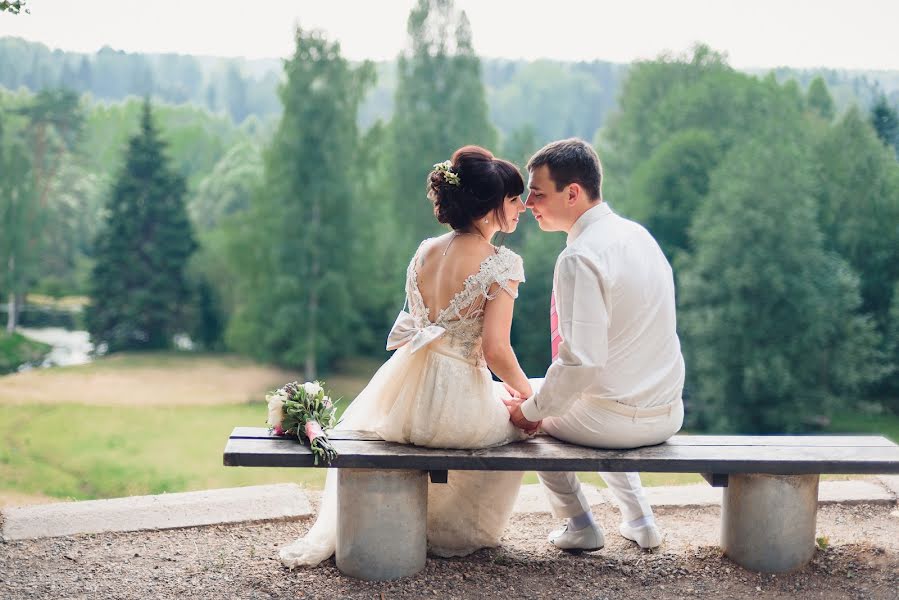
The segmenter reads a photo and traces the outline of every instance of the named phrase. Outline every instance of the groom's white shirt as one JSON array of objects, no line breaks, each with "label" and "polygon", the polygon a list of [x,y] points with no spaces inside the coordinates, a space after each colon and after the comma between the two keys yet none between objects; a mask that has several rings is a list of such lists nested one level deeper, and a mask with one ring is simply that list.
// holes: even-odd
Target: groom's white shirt
[{"label": "groom's white shirt", "polygon": [[549,368],[544,382],[537,393],[521,405],[522,414],[531,421],[564,414],[579,400],[589,403],[592,398],[603,398],[641,409],[677,402],[681,397],[684,380],[684,363],[676,330],[674,283],[671,267],[654,238],[641,225],[618,216],[604,201],[584,212],[569,231],[566,248],[557,259],[554,275],[554,287],[562,341],[558,357]]}]

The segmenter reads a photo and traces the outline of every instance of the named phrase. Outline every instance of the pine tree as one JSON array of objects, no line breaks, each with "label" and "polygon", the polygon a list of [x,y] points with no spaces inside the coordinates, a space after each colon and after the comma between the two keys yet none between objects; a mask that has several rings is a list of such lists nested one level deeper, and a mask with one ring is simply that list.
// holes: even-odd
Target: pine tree
[{"label": "pine tree", "polygon": [[241,274],[241,300],[227,336],[233,345],[259,357],[295,367],[303,365],[306,379],[316,378],[320,366],[350,350],[355,342],[349,332],[359,317],[353,302],[355,289],[365,287],[367,282],[354,280],[352,263],[361,259],[352,252],[355,203],[359,202],[357,181],[366,166],[358,164],[359,142],[356,121],[359,103],[375,72],[369,62],[354,70],[341,55],[339,44],[328,41],[320,33],[297,30],[295,55],[285,63],[286,81],[280,91],[284,112],[271,146],[265,154],[263,185],[253,200],[249,221],[233,240],[233,258]]},{"label": "pine tree", "polygon": [[811,83],[808,90],[807,101],[809,108],[814,112],[827,121],[833,120],[834,114],[834,104],[824,80],[819,76],[814,79]]},{"label": "pine tree", "polygon": [[479,60],[472,47],[470,27],[465,13],[457,10],[451,0],[420,0],[408,17],[409,50],[398,59],[398,80],[393,121],[393,164],[391,169],[398,214],[403,215],[409,236],[407,243],[411,245],[439,229],[425,193],[425,179],[433,164],[447,159],[455,149],[466,144],[478,144],[495,151],[496,135],[489,119]]},{"label": "pine tree", "polygon": [[882,142],[893,149],[895,153],[899,156],[899,117],[895,108],[890,105],[885,95],[882,94],[871,110],[870,120],[873,127]]},{"label": "pine tree", "polygon": [[95,255],[96,261],[92,274],[92,301],[86,315],[88,328],[94,344],[105,344],[109,351],[170,348],[174,334],[189,330],[189,322],[191,293],[186,274],[187,263],[196,246],[184,202],[185,184],[183,178],[172,169],[164,152],[165,146],[155,125],[148,99],[143,106],[139,133],[130,139],[123,168],[113,186],[103,227],[96,240]]}]

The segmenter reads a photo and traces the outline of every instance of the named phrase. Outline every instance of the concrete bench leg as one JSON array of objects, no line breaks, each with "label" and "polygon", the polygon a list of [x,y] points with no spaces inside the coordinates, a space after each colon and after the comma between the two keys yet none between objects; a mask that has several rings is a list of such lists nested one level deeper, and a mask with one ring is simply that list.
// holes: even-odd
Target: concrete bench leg
[{"label": "concrete bench leg", "polygon": [[802,567],[814,556],[819,475],[803,475],[733,474],[728,477],[728,486],[724,489],[722,509],[722,547],[726,555],[744,568],[767,573],[789,572]]},{"label": "concrete bench leg", "polygon": [[338,469],[336,564],[341,573],[364,580],[389,580],[415,574],[425,566],[426,558],[427,485],[427,471],[397,470],[351,469]]}]

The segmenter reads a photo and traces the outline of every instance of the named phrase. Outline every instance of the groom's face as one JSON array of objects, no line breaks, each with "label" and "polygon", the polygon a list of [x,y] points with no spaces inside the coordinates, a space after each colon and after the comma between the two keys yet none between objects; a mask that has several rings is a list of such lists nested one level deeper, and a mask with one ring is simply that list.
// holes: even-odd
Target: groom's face
[{"label": "groom's face", "polygon": [[567,186],[560,191],[556,189],[556,184],[551,178],[549,168],[544,164],[530,172],[529,186],[529,193],[525,206],[529,208],[537,221],[540,228],[545,231],[565,231],[566,203],[568,193]]}]

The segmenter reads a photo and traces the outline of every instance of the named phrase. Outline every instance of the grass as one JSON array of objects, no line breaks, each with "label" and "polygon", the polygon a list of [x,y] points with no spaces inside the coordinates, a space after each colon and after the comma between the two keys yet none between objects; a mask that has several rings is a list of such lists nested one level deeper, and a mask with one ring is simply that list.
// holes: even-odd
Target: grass
[{"label": "grass", "polygon": [[[322,487],[325,471],[315,469],[237,468],[222,466],[222,451],[228,434],[236,425],[265,426],[264,391],[284,382],[289,373],[275,369],[260,374],[260,366],[235,356],[156,353],[113,356],[81,367],[40,370],[27,383],[37,400],[20,401],[15,398],[22,373],[0,378],[0,495],[85,499],[103,498],[293,481],[314,488]],[[160,396],[172,395],[176,401],[167,404],[90,403],[90,389],[84,387],[113,376],[127,379],[129,386],[147,389]],[[827,432],[880,433],[899,441],[899,416],[855,414],[838,415]],[[213,388],[214,397],[234,396],[230,403],[210,403],[207,398],[198,403],[176,384],[186,372],[207,380],[212,372],[229,372],[230,376],[213,382],[220,387],[233,387],[235,381],[254,380],[236,395],[233,390]],[[378,365],[370,360],[344,364],[340,372],[326,378],[333,395],[353,399]],[[702,483],[698,474],[642,473],[646,486]],[[597,473],[580,474],[581,481],[605,487]],[[525,483],[536,483],[535,473],[526,473]]]},{"label": "grass", "polygon": [[[236,424],[264,426],[265,408],[262,402],[215,407],[199,406],[108,407],[66,404],[33,406],[5,406],[0,417],[0,436],[4,441],[0,454],[0,488],[17,493],[78,500],[206,489],[283,482],[295,482],[314,488],[322,487],[325,471],[316,469],[263,468],[235,468],[222,466],[222,451],[228,435]],[[699,482],[698,475],[644,474],[645,485],[667,485]],[[583,474],[581,479],[602,486],[597,474]],[[526,482],[536,482],[536,474],[528,473]]]},{"label": "grass", "polygon": [[261,403],[212,407],[197,406],[147,407],[109,407],[77,405],[5,406],[0,421],[0,436],[5,442],[0,450],[0,486],[16,492],[77,500],[217,488],[277,482],[298,482],[320,486],[323,472],[310,469],[241,469],[222,466],[222,451],[228,435],[236,424],[264,426],[265,406]]},{"label": "grass", "polygon": [[[111,356],[88,365],[40,370],[0,378],[0,494],[80,500],[282,482],[296,482],[314,487],[323,485],[324,471],[313,469],[255,469],[222,467],[222,449],[234,425],[265,426],[264,392],[293,378],[296,374],[259,365],[232,355],[197,355],[178,353],[136,353]],[[342,372],[326,379],[335,396],[353,398],[362,389],[376,365],[364,361],[347,364]],[[106,403],[100,391],[117,384],[125,390],[113,405]],[[160,396],[162,403],[147,404],[140,399],[145,396]],[[196,388],[195,380],[199,379],[208,387]],[[198,397],[195,390],[204,389],[204,397]],[[216,398],[229,401],[215,403]]]},{"label": "grass", "polygon": [[844,433],[857,434],[865,433],[884,436],[899,444],[899,415],[882,412],[878,413],[872,412],[860,412],[836,414],[825,431],[830,434]]},{"label": "grass", "polygon": [[22,364],[28,362],[35,362],[40,360],[52,349],[49,345],[29,339],[17,333],[10,333],[0,329],[0,374],[7,373],[14,371]]}]

